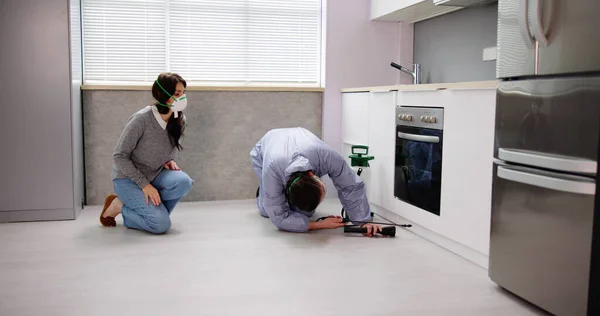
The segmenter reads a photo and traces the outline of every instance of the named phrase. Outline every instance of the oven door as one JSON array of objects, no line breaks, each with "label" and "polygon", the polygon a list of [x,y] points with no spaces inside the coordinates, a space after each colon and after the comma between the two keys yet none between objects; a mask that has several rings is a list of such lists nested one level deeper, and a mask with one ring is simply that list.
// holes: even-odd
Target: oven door
[{"label": "oven door", "polygon": [[420,208],[440,216],[442,156],[443,131],[431,129],[403,126],[396,125],[396,130],[395,175],[394,196],[399,199]]}]

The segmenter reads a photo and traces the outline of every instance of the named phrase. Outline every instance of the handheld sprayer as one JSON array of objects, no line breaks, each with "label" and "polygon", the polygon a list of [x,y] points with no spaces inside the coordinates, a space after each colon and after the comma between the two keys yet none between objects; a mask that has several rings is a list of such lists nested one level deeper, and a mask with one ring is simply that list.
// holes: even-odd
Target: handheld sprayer
[{"label": "handheld sprayer", "polygon": [[[370,160],[374,160],[375,156],[368,156],[369,147],[364,145],[353,145],[351,148],[350,162],[352,169],[356,171],[357,174],[365,184],[368,184],[370,173],[368,168],[370,167],[369,162]],[[343,208],[342,207],[341,214],[345,222],[351,222],[354,224],[365,224],[367,223],[383,225],[391,225],[382,228],[381,235],[394,237],[396,232],[396,226],[406,228],[413,227],[409,224],[397,224],[386,218],[374,212],[371,212],[371,219],[376,215],[387,221],[389,223],[368,222],[351,221]],[[359,225],[349,225],[344,227],[344,233],[367,233],[367,228],[360,227]],[[360,177],[366,169],[366,176]],[[326,219],[328,217],[324,217],[317,219],[320,220]]]}]

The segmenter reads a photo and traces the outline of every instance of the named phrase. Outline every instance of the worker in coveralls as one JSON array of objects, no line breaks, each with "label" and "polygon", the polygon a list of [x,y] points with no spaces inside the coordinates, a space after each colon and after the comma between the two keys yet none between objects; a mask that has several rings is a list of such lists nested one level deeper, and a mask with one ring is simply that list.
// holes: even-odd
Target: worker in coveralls
[{"label": "worker in coveralls", "polygon": [[[326,186],[321,179],[325,174],[329,176],[338,192],[338,196],[351,222],[371,222],[370,207],[367,199],[365,184],[346,162],[342,156],[305,128],[296,128],[283,128],[270,130],[258,141],[250,153],[252,165],[259,181],[259,188],[257,192],[257,205],[261,215],[270,219],[278,229],[291,232],[305,232],[321,229],[334,229],[348,225],[341,216],[332,216],[320,221],[311,221],[310,218],[326,195]],[[381,227],[371,223],[360,223],[368,231],[366,235],[373,236],[381,231]]]}]

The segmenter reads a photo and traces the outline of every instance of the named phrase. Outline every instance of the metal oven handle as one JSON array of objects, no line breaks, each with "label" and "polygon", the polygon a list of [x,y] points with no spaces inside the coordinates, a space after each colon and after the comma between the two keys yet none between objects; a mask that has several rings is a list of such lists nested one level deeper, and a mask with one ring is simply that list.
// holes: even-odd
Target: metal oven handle
[{"label": "metal oven handle", "polygon": [[430,143],[439,143],[439,137],[435,136],[419,135],[411,134],[400,132],[397,133],[397,134],[399,138],[415,141]]},{"label": "metal oven handle", "polygon": [[592,182],[588,182],[566,179],[521,171],[501,166],[498,166],[497,174],[500,178],[515,182],[517,182],[539,187],[565,192],[586,195],[594,195],[596,190],[596,185]]}]

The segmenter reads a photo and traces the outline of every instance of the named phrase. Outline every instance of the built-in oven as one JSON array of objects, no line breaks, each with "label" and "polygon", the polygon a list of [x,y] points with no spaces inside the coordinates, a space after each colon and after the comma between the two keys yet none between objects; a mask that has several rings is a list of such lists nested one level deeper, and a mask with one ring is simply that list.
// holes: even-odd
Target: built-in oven
[{"label": "built-in oven", "polygon": [[399,199],[414,206],[439,216],[440,212],[442,177],[443,119],[443,108],[402,106],[396,106],[395,157],[394,196]]}]

